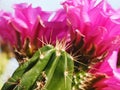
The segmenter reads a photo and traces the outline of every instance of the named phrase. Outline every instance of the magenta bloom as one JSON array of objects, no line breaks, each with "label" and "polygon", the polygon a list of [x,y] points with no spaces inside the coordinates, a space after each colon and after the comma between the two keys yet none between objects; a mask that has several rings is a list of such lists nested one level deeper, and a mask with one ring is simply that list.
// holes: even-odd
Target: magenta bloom
[{"label": "magenta bloom", "polygon": [[[106,1],[107,0],[102,0],[101,2],[96,5],[96,1],[98,0],[65,0],[67,1],[63,3],[64,9],[66,10],[68,25],[71,30],[71,38],[73,46],[72,48],[75,53],[77,52],[78,60],[75,64],[76,67],[81,69],[81,65],[85,64],[87,66],[94,66],[93,69],[90,69],[90,72],[96,75],[96,77],[100,75],[105,75],[105,78],[102,79],[96,83],[93,87],[97,88],[94,90],[115,90],[113,89],[119,90],[120,88],[120,76],[119,78],[120,71],[117,67],[116,64],[117,60],[116,53],[113,53],[114,50],[118,50],[120,47],[120,24],[119,19],[120,21],[120,15],[119,11],[114,10]],[[80,65],[78,64],[79,62],[83,64]],[[79,69],[76,70],[79,71]],[[111,55],[112,53],[112,57]]]},{"label": "magenta bloom", "polygon": [[[42,11],[40,7],[34,8],[31,7],[31,5],[29,6],[25,4],[18,4],[20,5],[15,5],[15,17],[13,21],[14,24],[22,34],[22,36],[26,38],[30,38],[31,42],[32,43],[36,45],[40,42],[39,39],[41,39],[42,36],[45,40],[45,37],[49,42],[48,38],[49,39],[51,38],[53,42],[56,38],[60,39],[58,38],[63,38],[65,35],[66,37],[67,29],[66,23],[65,16],[62,15],[62,11],[60,10],[56,11],[56,13],[53,17],[52,19],[51,16],[52,16],[54,12],[48,12]],[[51,35],[52,33],[52,37]],[[63,16],[60,16],[61,15]]]},{"label": "magenta bloom", "polygon": [[116,51],[114,51],[111,56],[104,61],[96,65],[97,66],[93,68],[97,68],[90,71],[90,72],[97,75],[103,75],[107,76],[103,79],[97,82],[94,86],[94,87],[98,89],[95,90],[115,90],[113,89],[118,90],[120,89],[120,75],[119,77],[120,73],[120,68],[117,67],[118,57],[118,52]]},{"label": "magenta bloom", "polygon": [[68,24],[71,29],[71,38],[75,47],[77,47],[77,50],[81,48],[82,48],[85,53],[88,54],[94,49],[94,53],[91,54],[96,57],[97,56],[101,56],[101,55],[109,52],[114,50],[120,46],[120,21],[119,23],[120,17],[117,16],[120,15],[120,14],[116,13],[119,11],[115,11],[106,1],[107,0],[102,0],[101,2],[96,5],[96,1],[98,0],[67,0],[67,1],[63,3],[63,5],[66,11],[67,16]]},{"label": "magenta bloom", "polygon": [[6,13],[2,11],[0,11],[0,37],[3,38],[4,41],[13,45],[14,47],[17,43],[17,38],[16,33],[12,27],[11,26],[11,21],[12,15],[10,13]]},{"label": "magenta bloom", "polygon": [[[18,4],[14,6],[15,11],[14,15],[3,13],[3,15],[1,11],[0,19],[1,17],[0,28],[0,36],[9,42],[13,45],[15,45],[15,49],[19,43],[20,48],[24,48],[26,43],[26,40],[28,40],[30,48],[37,50],[40,46],[41,48],[42,43],[44,42],[50,42],[51,44],[55,44],[57,38],[59,41],[60,39],[69,37],[68,32],[68,27],[66,23],[66,18],[65,14],[63,10],[59,10],[55,12],[53,12],[43,11],[40,7],[32,8],[32,6],[24,3],[22,4]],[[43,42],[41,41],[43,40]]]}]

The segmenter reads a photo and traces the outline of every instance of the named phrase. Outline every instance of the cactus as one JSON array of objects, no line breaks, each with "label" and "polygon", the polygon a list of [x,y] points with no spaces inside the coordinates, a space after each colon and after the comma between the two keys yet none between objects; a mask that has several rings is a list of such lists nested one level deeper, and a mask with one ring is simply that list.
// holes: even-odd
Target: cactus
[{"label": "cactus", "polygon": [[46,45],[38,50],[31,58],[19,66],[14,73],[10,79],[6,82],[2,88],[2,90],[71,90],[72,86],[72,78],[73,70],[74,66],[73,61],[70,55],[64,50],[60,48],[51,46],[52,45]]}]

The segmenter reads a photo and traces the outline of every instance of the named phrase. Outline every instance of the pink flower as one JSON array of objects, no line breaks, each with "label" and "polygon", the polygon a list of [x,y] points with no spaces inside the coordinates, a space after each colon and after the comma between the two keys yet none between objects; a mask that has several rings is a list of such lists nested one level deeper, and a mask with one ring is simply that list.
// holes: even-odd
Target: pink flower
[{"label": "pink flower", "polygon": [[43,24],[39,21],[42,19],[43,19],[47,21],[50,15],[50,13],[42,11],[40,7],[34,8],[33,9],[31,5],[28,5],[24,3],[22,4],[18,4],[14,6],[15,10],[15,15],[12,21],[13,24],[16,28],[22,35],[21,35],[23,39],[30,38],[35,38],[31,36],[34,36],[33,33],[36,32],[36,31],[40,25],[38,24]]},{"label": "pink flower", "polygon": [[65,15],[61,14],[64,12],[60,10],[59,10],[55,12],[57,14],[53,15],[55,13],[53,12],[48,12],[42,11],[42,9],[40,7],[34,8],[31,7],[31,5],[23,4],[18,4],[20,5],[15,5],[15,18],[13,19],[13,23],[17,29],[18,29],[21,34],[22,34],[23,38],[29,38],[32,45],[35,45],[35,47],[40,47],[41,45],[40,38],[41,40],[43,36],[44,40],[46,38],[49,43],[49,40],[50,38],[53,43],[56,39],[58,39],[62,38],[66,36],[68,31],[67,32],[67,27],[65,17]]},{"label": "pink flower", "polygon": [[0,37],[7,43],[13,44],[11,45],[15,46],[17,43],[17,38],[16,33],[11,26],[11,21],[12,15],[10,13],[6,13],[2,11],[0,11]]},{"label": "pink flower", "polygon": [[[29,45],[31,48],[36,50],[37,49],[40,47],[41,47],[42,43],[47,41],[47,42],[51,42],[51,44],[55,44],[56,40],[56,39],[60,39],[69,37],[68,32],[68,27],[66,23],[66,18],[65,11],[64,11],[61,9],[55,12],[45,11],[43,11],[40,7],[32,8],[32,6],[24,3],[20,4],[14,5],[15,11],[14,15],[8,15],[9,20],[7,19],[6,18],[1,20],[1,22],[7,22],[2,25],[2,23],[0,23],[1,25],[0,30],[2,33],[1,32],[1,37],[3,37],[3,34],[7,34],[8,33],[8,31],[7,29],[11,30],[11,32],[10,34],[9,32],[9,35],[6,35],[7,38],[9,42],[13,45],[13,41],[15,44],[18,39],[18,38],[15,37],[19,37],[20,47],[23,48],[25,47],[26,41],[27,40],[29,39]],[[13,34],[12,32],[18,32],[19,36],[15,34],[14,39],[11,39],[14,37],[10,35]],[[10,22],[11,28],[6,26],[8,22]],[[0,17],[3,18],[6,16],[2,15]],[[3,32],[3,28],[5,29]],[[44,39],[43,42],[42,41],[42,39]],[[17,46],[18,45],[14,46],[17,47]]]},{"label": "pink flower", "polygon": [[97,90],[115,90],[113,89],[118,90],[119,90],[120,86],[120,75],[119,77],[120,73],[120,68],[117,67],[118,57],[118,52],[116,51],[114,51],[111,56],[104,61],[96,65],[94,68],[97,68],[90,71],[90,72],[94,74],[95,76],[95,74],[98,75],[103,75],[107,76],[103,79],[97,82],[94,86],[96,89]]},{"label": "pink flower", "polygon": [[110,6],[106,1],[107,0],[102,0],[101,2],[96,5],[96,3],[94,3],[98,0],[67,0],[67,1],[63,3],[63,5],[66,11],[68,23],[70,28],[71,28],[71,39],[73,42],[75,48],[76,46],[77,50],[81,48],[82,48],[85,53],[89,54],[93,49],[92,56],[96,57],[97,56],[101,56],[102,54],[109,53],[109,52],[114,50],[120,46],[120,21],[119,23],[120,17],[118,17],[119,13]]}]

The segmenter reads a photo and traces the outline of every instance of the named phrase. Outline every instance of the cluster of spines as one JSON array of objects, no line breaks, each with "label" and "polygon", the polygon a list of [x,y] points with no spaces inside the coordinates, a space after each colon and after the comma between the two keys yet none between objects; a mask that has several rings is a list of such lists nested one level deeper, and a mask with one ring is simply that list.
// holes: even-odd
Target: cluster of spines
[{"label": "cluster of spines", "polygon": [[93,83],[96,78],[95,76],[89,73],[81,72],[78,73],[73,76],[73,85],[72,90],[94,90],[94,88],[92,86]]},{"label": "cluster of spines", "polygon": [[73,90],[96,90],[96,87],[94,85],[96,82],[101,80],[106,77],[104,76],[106,75],[95,75],[88,72],[82,71],[77,73],[73,76],[72,89]]}]

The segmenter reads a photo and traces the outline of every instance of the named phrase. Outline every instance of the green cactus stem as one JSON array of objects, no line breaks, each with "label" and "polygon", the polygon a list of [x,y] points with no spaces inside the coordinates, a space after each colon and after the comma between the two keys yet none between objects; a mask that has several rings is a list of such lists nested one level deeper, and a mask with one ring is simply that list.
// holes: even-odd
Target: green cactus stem
[{"label": "green cactus stem", "polygon": [[33,56],[33,57],[22,64],[20,65],[14,73],[12,77],[6,82],[2,88],[2,90],[71,90],[72,86],[72,77],[74,66],[73,59],[72,61],[72,56],[70,55],[66,52],[64,47],[60,46],[62,44],[57,43],[55,47],[51,46],[52,45],[47,45],[39,49]]}]

